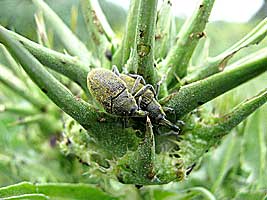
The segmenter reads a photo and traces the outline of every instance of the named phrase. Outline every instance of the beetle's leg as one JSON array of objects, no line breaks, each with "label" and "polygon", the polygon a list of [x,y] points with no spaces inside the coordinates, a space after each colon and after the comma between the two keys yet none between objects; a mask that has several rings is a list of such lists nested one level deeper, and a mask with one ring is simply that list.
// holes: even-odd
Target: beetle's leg
[{"label": "beetle's leg", "polygon": [[178,132],[172,131],[165,132],[163,133],[159,130],[157,130],[160,136],[166,137],[167,136],[177,136],[180,134]]},{"label": "beetle's leg", "polygon": [[181,120],[177,120],[176,123],[177,123],[181,126],[184,126],[185,124],[185,122]]},{"label": "beetle's leg", "polygon": [[166,76],[164,75],[163,75],[160,80],[160,81],[157,82],[155,90],[156,92],[156,99],[158,99],[158,97],[160,89],[160,85],[166,80]]},{"label": "beetle's leg", "polygon": [[118,76],[120,76],[120,73],[116,65],[113,65],[112,68],[112,72],[116,74]]},{"label": "beetle's leg", "polygon": [[144,94],[147,90],[151,90],[156,98],[156,93],[154,87],[152,85],[148,84],[146,85],[139,90],[134,96],[135,98],[140,96]]},{"label": "beetle's leg", "polygon": [[167,112],[174,114],[175,114],[175,112],[173,108],[167,107],[163,106],[165,107],[162,107],[165,113],[166,112],[169,113]]},{"label": "beetle's leg", "polygon": [[129,76],[136,79],[134,84],[131,90],[131,94],[135,94],[133,93],[137,90],[136,89],[138,86],[140,82],[144,85],[146,85],[146,83],[143,77],[139,75],[131,74],[127,75]]},{"label": "beetle's leg", "polygon": [[[174,114],[175,114],[175,112],[173,108],[167,107],[163,107],[164,112],[168,112]],[[177,122],[180,126],[184,126],[185,125],[184,121],[180,120],[176,120],[176,124]]]},{"label": "beetle's leg", "polygon": [[138,104],[138,110],[141,110],[141,105],[142,97],[141,95],[138,99],[137,106]]},{"label": "beetle's leg", "polygon": [[137,74],[129,74],[127,75],[133,78],[138,79],[139,78],[141,83],[144,85],[146,85],[146,82],[142,76]]}]

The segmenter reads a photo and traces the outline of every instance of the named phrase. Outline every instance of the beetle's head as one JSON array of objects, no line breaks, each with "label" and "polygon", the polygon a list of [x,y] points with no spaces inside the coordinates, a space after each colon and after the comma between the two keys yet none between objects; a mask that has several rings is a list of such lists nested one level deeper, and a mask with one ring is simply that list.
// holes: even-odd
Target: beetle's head
[{"label": "beetle's head", "polygon": [[113,100],[113,107],[114,113],[118,114],[116,115],[126,116],[141,117],[146,116],[146,112],[139,110],[138,111],[138,107],[134,98],[128,91],[125,91],[115,98]]}]

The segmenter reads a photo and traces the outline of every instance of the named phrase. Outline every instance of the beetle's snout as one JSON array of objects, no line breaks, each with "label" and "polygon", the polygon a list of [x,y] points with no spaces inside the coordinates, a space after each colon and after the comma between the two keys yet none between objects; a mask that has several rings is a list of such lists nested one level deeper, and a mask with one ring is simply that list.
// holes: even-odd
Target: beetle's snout
[{"label": "beetle's snout", "polygon": [[174,131],[179,133],[180,132],[180,128],[174,124],[172,123],[164,117],[160,120],[160,124],[165,125],[169,127]]},{"label": "beetle's snout", "polygon": [[156,122],[160,122],[159,121],[165,120],[165,115],[162,114],[158,114],[156,118],[155,117]]}]

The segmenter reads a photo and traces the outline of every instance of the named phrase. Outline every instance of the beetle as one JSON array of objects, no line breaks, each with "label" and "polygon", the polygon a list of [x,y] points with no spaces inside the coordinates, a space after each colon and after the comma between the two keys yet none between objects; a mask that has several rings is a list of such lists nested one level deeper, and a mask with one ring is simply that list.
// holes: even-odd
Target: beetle
[{"label": "beetle", "polygon": [[104,108],[107,112],[113,114],[121,116],[138,116],[142,117],[148,115],[155,123],[165,125],[169,127],[175,131],[180,131],[179,127],[172,123],[166,119],[166,115],[163,109],[156,99],[156,93],[152,85],[146,84],[142,76],[138,75],[130,75],[120,74],[116,66],[113,66],[112,71],[105,69],[101,68],[97,68],[92,70],[88,73],[87,80],[87,86],[90,92],[94,97]]}]

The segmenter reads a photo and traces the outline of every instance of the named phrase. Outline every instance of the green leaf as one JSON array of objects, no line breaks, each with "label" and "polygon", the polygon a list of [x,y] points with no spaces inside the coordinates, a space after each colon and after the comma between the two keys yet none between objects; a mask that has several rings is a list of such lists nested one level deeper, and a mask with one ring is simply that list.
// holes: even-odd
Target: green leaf
[{"label": "green leaf", "polygon": [[68,200],[85,200],[89,199],[96,200],[100,199],[107,200],[113,200],[117,199],[117,198],[110,196],[106,194],[97,188],[91,185],[83,184],[56,183],[38,184],[34,184],[27,182],[23,182],[18,184],[12,185],[6,187],[0,188],[0,197],[4,198],[16,196],[19,196],[24,197],[21,195],[26,195],[28,194],[34,196],[38,199],[38,195],[42,195],[42,199],[47,196],[49,200],[50,199],[60,198]]}]

